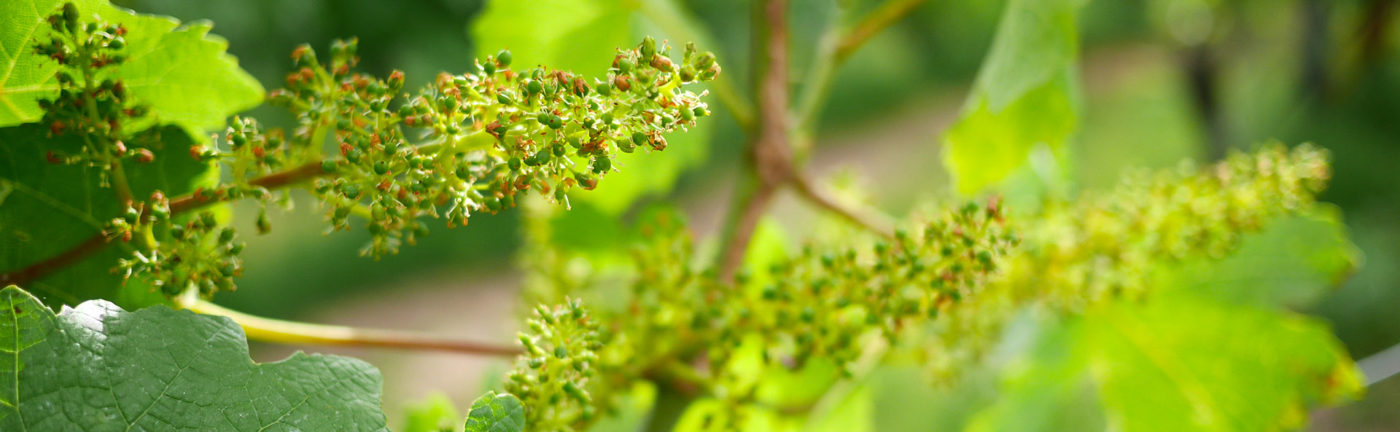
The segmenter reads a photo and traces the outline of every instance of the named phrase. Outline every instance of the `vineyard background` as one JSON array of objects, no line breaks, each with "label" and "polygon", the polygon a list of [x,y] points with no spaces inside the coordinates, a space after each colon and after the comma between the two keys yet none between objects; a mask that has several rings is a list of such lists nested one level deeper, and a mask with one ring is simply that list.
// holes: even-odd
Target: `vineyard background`
[{"label": "vineyard background", "polygon": [[[1335,178],[1322,199],[1341,206],[1353,239],[1364,254],[1364,267],[1343,286],[1304,310],[1329,321],[1355,358],[1364,358],[1400,342],[1400,322],[1392,318],[1400,296],[1400,175],[1396,174],[1400,132],[1400,36],[1393,29],[1395,1],[1229,1],[1203,10],[1207,17],[1181,18],[1179,8],[1198,3],[1178,0],[1090,3],[1082,14],[1081,68],[1085,109],[1072,155],[1080,188],[1092,189],[1111,185],[1127,167],[1171,167],[1184,157],[1206,158],[1221,145],[1241,148],[1273,137],[1288,142],[1312,141],[1333,150]],[[355,255],[365,233],[320,237],[320,215],[314,211],[272,212],[279,236],[248,236],[247,271],[236,292],[215,299],[251,313],[313,321],[459,332],[462,336],[509,342],[513,333],[518,275],[497,271],[509,264],[519,245],[516,213],[474,218],[470,230],[437,229],[419,245],[373,263]],[[1003,1],[932,1],[861,50],[838,72],[818,138],[817,174],[847,171],[889,212],[903,212],[916,197],[946,189],[937,136],[954,120],[994,32]],[[302,41],[323,47],[336,37],[359,36],[363,69],[381,75],[396,67],[407,72],[409,88],[421,85],[437,70],[467,71],[476,53],[468,26],[484,6],[477,0],[420,0],[389,3],[371,0],[231,1],[128,0],[115,3],[148,13],[212,20],[242,66],[264,83],[277,83],[286,69],[285,54]],[[504,361],[448,354],[332,349],[369,360],[385,373],[385,407],[394,425],[401,406],[424,397],[430,389],[451,389],[449,396],[462,407],[483,390],[482,377],[509,367]],[[724,119],[713,130],[704,164],[684,174],[674,194],[701,235],[715,230],[732,187],[727,183],[739,159],[739,131]],[[1367,399],[1313,418],[1315,430],[1392,430],[1399,421],[1400,380],[1394,377],[1370,387]],[[746,24],[726,19],[728,11],[745,9],[738,0],[686,1],[728,50],[745,42]],[[793,14],[795,37],[816,37],[823,20],[817,12]],[[1195,98],[1202,69],[1214,77],[1216,104],[1204,110]],[[799,225],[810,215],[789,198],[779,198],[776,214]],[[253,354],[259,360],[280,359],[296,347],[254,345]],[[1185,24],[1204,20],[1214,24],[1209,41],[1193,45],[1201,29]],[[821,11],[830,1],[795,1],[794,10]],[[238,211],[240,228],[251,233],[253,211]],[[254,115],[272,119],[276,110],[263,108]],[[301,306],[326,297],[310,309]]]}]

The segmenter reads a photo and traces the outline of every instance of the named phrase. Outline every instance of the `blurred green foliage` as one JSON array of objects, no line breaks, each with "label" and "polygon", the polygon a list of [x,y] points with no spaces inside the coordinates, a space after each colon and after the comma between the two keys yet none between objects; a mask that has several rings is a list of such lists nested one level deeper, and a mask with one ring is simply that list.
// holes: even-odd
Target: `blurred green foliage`
[{"label": "blurred green foliage", "polygon": [[[1089,1],[1080,15],[1083,97],[1079,131],[1065,143],[1073,189],[1097,189],[1113,184],[1130,167],[1170,168],[1186,157],[1205,158],[1216,144],[1243,149],[1273,137],[1287,142],[1314,142],[1333,151],[1334,179],[1322,198],[1339,206],[1359,250],[1362,270],[1306,311],[1330,321],[1353,355],[1361,358],[1400,341],[1400,324],[1390,317],[1400,296],[1400,175],[1396,175],[1400,132],[1400,60],[1396,30],[1370,43],[1363,32],[1375,15],[1370,8],[1387,0],[1340,0],[1313,12],[1311,0],[1281,2],[1157,0],[1144,2]],[[406,71],[411,86],[427,81],[437,70],[466,70],[477,53],[468,26],[484,6],[476,0],[371,1],[219,1],[131,0],[118,3],[147,12],[214,21],[242,66],[271,88],[290,67],[286,54],[301,41],[323,47],[336,37],[358,36],[365,69],[379,74],[397,67]],[[384,289],[426,274],[499,268],[515,251],[518,227],[514,216],[481,217],[467,229],[437,229],[419,245],[376,263],[354,256],[364,234],[315,235],[319,214],[299,210],[277,225],[280,234],[249,241],[247,274],[237,295],[221,297],[249,311],[289,317],[308,299],[352,291]],[[921,106],[948,112],[956,110],[992,43],[1005,1],[932,1],[857,52],[834,76],[832,91],[818,123],[822,132],[857,130],[906,106]],[[708,29],[731,77],[746,87],[749,28],[742,0],[690,0],[681,2]],[[712,178],[737,163],[740,134],[733,124],[717,120],[709,137],[709,149],[678,169],[678,197],[713,188]],[[831,20],[835,0],[794,0],[794,47],[810,47]],[[1217,109],[1203,114],[1188,60],[1192,50],[1207,50],[1214,63]],[[794,76],[801,77],[812,57],[804,53],[794,56]],[[855,17],[880,2],[848,1]],[[1381,421],[1383,414],[1341,416],[1353,422]],[[1399,391],[1393,385],[1374,389],[1378,402]],[[1209,126],[1212,118],[1226,125],[1219,144]],[[932,190],[941,189],[946,179],[930,175],[922,180]],[[1310,28],[1311,14],[1321,14],[1322,30]],[[1380,23],[1392,28],[1393,17]]]}]

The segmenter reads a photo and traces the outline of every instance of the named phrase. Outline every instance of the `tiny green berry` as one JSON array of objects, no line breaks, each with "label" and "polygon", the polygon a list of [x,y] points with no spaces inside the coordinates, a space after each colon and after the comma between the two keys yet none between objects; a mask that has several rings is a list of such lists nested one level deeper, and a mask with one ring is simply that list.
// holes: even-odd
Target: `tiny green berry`
[{"label": "tiny green berry", "polygon": [[611,162],[608,156],[603,155],[596,157],[593,161],[592,168],[595,173],[602,174],[608,172],[611,168]]},{"label": "tiny green berry", "polygon": [[502,68],[509,67],[511,63],[513,58],[511,52],[507,50],[502,50],[497,54],[496,59]]},{"label": "tiny green berry", "polygon": [[343,195],[348,198],[353,200],[358,198],[360,193],[357,187],[351,184],[346,184],[341,186],[340,190]]}]

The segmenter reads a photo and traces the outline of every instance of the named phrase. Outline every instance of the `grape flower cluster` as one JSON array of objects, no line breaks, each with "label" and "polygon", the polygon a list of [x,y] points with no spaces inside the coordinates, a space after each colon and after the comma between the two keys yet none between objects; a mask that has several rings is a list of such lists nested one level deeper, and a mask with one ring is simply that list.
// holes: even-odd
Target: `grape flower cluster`
[{"label": "grape flower cluster", "polygon": [[505,390],[519,398],[527,408],[526,415],[530,429],[549,432],[575,430],[593,420],[597,414],[593,398],[587,389],[595,372],[596,352],[602,345],[599,324],[592,319],[579,301],[572,299],[552,308],[541,305],[535,308],[533,317],[527,321],[528,332],[523,332],[518,336],[525,353],[518,357],[516,369],[507,375]]},{"label": "grape flower cluster", "polygon": [[[1008,227],[998,199],[982,205],[971,203],[901,231],[891,240],[860,238],[849,245],[808,246],[796,255],[774,262],[764,275],[749,275],[733,283],[722,283],[712,272],[695,268],[695,243],[682,218],[673,211],[649,211],[639,217],[631,251],[631,286],[619,307],[594,309],[607,331],[594,366],[599,376],[589,389],[601,410],[612,405],[610,398],[639,380],[662,380],[730,402],[735,407],[754,400],[756,387],[739,365],[756,345],[762,366],[797,370],[814,358],[830,359],[843,373],[877,337],[896,342],[908,327],[918,327],[980,292],[983,286],[1004,274],[1005,258],[1021,240]],[[549,226],[528,226],[532,301],[550,302],[559,297],[595,298],[617,294],[611,287],[619,282],[602,261],[582,273],[574,264],[576,257],[549,247]]]},{"label": "grape flower cluster", "polygon": [[[56,62],[59,67],[54,74],[60,91],[53,99],[40,99],[39,104],[45,113],[42,121],[53,135],[78,134],[83,137],[83,144],[78,152],[70,154],[51,149],[46,156],[50,163],[105,167],[126,160],[148,163],[155,159],[151,150],[130,145],[130,134],[124,125],[147,116],[149,108],[131,100],[124,83],[113,77],[113,71],[125,62],[126,30],[123,26],[81,20],[76,6],[69,2],[47,20],[52,30],[50,37],[34,46],[36,52]],[[110,182],[108,171],[101,170],[103,184]]]},{"label": "grape flower cluster", "polygon": [[466,225],[473,212],[493,213],[515,206],[519,195],[531,190],[565,206],[572,188],[592,189],[603,175],[618,169],[612,162],[617,152],[658,151],[666,147],[665,133],[694,126],[696,119],[710,114],[700,95],[685,91],[680,87],[713,78],[720,71],[712,53],[700,53],[690,44],[679,63],[670,59],[667,47],[647,38],[635,49],[619,50],[606,77],[590,79],[569,72],[542,67],[512,68],[513,56],[506,50],[479,62],[477,73],[441,74],[415,96],[400,93],[405,76],[397,71],[382,79],[350,71],[357,62],[355,40],[334,44],[328,64],[318,63],[315,52],[305,45],[292,53],[298,69],[287,76],[287,88],[271,93],[271,101],[296,113],[300,126],[291,134],[257,132],[257,124],[248,121],[227,136],[233,149],[242,141],[267,141],[259,157],[268,157],[280,143],[284,160],[311,163],[323,140],[329,140],[339,154],[318,161],[322,176],[313,184],[333,229],[348,229],[350,215],[365,216],[372,241],[361,253],[376,257],[393,252],[427,232],[421,217],[444,217],[449,226]]},{"label": "grape flower cluster", "polygon": [[[41,102],[52,134],[81,134],[84,145],[74,155],[51,150],[49,162],[97,167],[123,203],[122,212],[103,228],[108,239],[121,239],[130,253],[115,270],[130,278],[145,278],[169,297],[190,289],[204,295],[233,288],[233,277],[241,273],[241,244],[233,241],[237,234],[210,214],[185,215],[181,212],[216,202],[252,197],[262,206],[255,223],[260,233],[270,230],[265,208],[278,188],[314,178],[312,188],[323,204],[332,230],[350,228],[350,216],[362,217],[372,238],[361,254],[378,258],[427,233],[424,217],[445,217],[448,226],[466,225],[471,213],[493,213],[513,207],[521,195],[531,190],[566,207],[571,189],[593,189],[601,177],[621,168],[612,163],[618,152],[661,151],[667,146],[665,134],[691,127],[710,112],[699,95],[682,87],[713,79],[720,71],[713,54],[687,46],[680,61],[671,59],[668,46],[646,37],[636,48],[619,49],[606,76],[592,79],[543,67],[512,68],[512,55],[507,50],[479,61],[476,73],[442,74],[414,95],[403,92],[405,75],[397,70],[382,78],[351,71],[358,63],[356,40],[334,42],[324,63],[308,45],[291,53],[296,69],[286,76],[286,87],[269,93],[269,102],[292,111],[298,124],[292,129],[265,128],[253,118],[235,117],[223,133],[189,149],[189,157],[201,163],[216,164],[229,175],[217,186],[199,188],[189,197],[168,198],[158,191],[147,201],[132,197],[125,179],[124,162],[152,163],[157,139],[146,139],[137,128],[152,124],[148,108],[131,98],[119,77],[126,44],[124,27],[81,20],[75,5],[67,4],[49,18],[53,36],[33,48],[58,63],[58,96]],[[288,193],[279,196],[289,206]]]},{"label": "grape flower cluster", "polygon": [[984,293],[941,319],[923,355],[935,381],[947,382],[971,364],[981,361],[990,347],[986,338],[969,338],[964,335],[999,334],[1025,305],[1040,305],[1061,310],[1078,310],[1112,299],[1134,299],[1152,295],[1154,268],[1196,257],[1220,258],[1234,250],[1243,235],[1260,230],[1271,221],[1287,214],[1307,213],[1331,176],[1328,152],[1307,143],[1291,148],[1273,142],[1250,153],[1234,152],[1222,162],[1201,168],[1188,163],[1174,170],[1132,172],[1111,192],[1085,195],[1073,202],[1049,202],[1035,224],[1024,226],[1025,246],[1007,259],[1010,269],[1005,278],[989,285]]}]

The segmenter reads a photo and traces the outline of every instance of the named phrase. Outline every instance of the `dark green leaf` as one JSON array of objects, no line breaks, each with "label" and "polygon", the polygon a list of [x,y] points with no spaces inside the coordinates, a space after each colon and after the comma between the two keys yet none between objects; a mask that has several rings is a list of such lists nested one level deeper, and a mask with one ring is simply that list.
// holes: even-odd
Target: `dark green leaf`
[{"label": "dark green leaf", "polygon": [[230,319],[155,307],[128,313],[105,301],[90,301],[56,315],[23,290],[12,286],[0,291],[0,353],[0,431],[66,431],[199,430],[224,431],[289,430],[383,431],[385,420],[379,405],[380,375],[365,362],[344,357],[298,354],[277,363],[257,364],[250,360],[242,330]]},{"label": "dark green leaf", "polygon": [[[72,165],[56,165],[45,162],[46,151],[77,152],[82,138],[72,134],[50,137],[47,129],[37,123],[0,129],[0,193],[0,244],[0,272],[10,272],[53,257],[78,245],[100,232],[106,222],[122,213],[113,189],[101,185],[98,169]],[[126,252],[116,245],[109,245],[103,251],[43,278],[25,285],[50,306],[73,305],[92,299],[107,299],[125,308],[133,309],[163,301],[163,297],[146,286],[134,282],[124,284],[121,276],[111,272]],[[181,128],[163,127],[146,131],[130,145],[150,146],[156,157],[151,164],[126,163],[124,167],[134,195],[143,199],[158,189],[172,197],[192,192],[196,187],[214,185],[218,172],[208,164],[194,161],[187,153],[192,141]]]},{"label": "dark green leaf", "polygon": [[519,399],[508,393],[501,393],[489,392],[474,401],[465,426],[465,432],[520,432],[525,430],[525,414],[524,409]]}]

